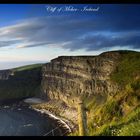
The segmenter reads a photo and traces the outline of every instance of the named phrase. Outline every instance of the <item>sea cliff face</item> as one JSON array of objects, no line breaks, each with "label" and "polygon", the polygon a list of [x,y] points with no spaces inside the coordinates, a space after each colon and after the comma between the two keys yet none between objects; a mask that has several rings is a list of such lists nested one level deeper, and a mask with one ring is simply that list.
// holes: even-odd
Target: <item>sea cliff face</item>
[{"label": "sea cliff face", "polygon": [[16,99],[23,98],[33,96],[35,96],[37,93],[38,97],[40,92],[41,76],[41,71],[42,65],[32,65],[30,66],[26,66],[13,69],[5,70],[0,70],[0,101],[3,100]]},{"label": "sea cliff face", "polygon": [[44,65],[42,69],[42,96],[43,98],[61,100],[70,105],[73,106],[76,101],[77,103],[77,98],[75,97],[85,96],[83,97],[88,97],[96,95],[105,96],[109,94],[113,94],[117,92],[119,90],[118,86],[114,83],[112,83],[110,79],[110,75],[115,68],[116,68],[118,60],[120,59],[120,53],[116,52],[107,52],[97,56],[62,56],[55,59],[51,60],[51,62]]},{"label": "sea cliff face", "polygon": [[0,70],[0,80],[8,80],[9,78],[9,76],[14,75],[14,72],[11,70]]}]

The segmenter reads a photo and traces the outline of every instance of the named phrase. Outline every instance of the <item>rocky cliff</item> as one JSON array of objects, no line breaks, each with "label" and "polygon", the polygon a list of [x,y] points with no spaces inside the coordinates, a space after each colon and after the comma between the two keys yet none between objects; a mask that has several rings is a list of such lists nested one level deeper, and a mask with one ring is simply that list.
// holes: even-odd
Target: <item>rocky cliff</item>
[{"label": "rocky cliff", "polygon": [[1,100],[14,99],[23,98],[32,96],[39,95],[40,91],[41,77],[41,69],[42,65],[40,64],[33,64],[35,65],[31,65],[15,68],[16,69],[4,70],[0,70],[0,102]]},{"label": "rocky cliff", "polygon": [[[102,135],[106,136],[111,135],[130,135],[140,135],[140,122],[139,124],[140,118],[140,52],[130,51],[114,51],[103,53],[97,56],[62,56],[52,60],[50,63],[25,66],[9,70],[0,71],[0,100],[30,97],[35,96],[40,96],[44,99],[48,99],[45,103],[34,105],[35,108],[40,109],[46,109],[54,114],[59,116],[64,119],[69,120],[75,124],[77,124],[78,120],[77,103],[79,97],[83,97],[84,101],[84,107],[86,107],[87,111],[88,135]],[[40,85],[41,87],[41,95],[40,92]],[[74,135],[78,133],[73,129],[76,133]]]},{"label": "rocky cliff", "polygon": [[0,70],[0,80],[8,80],[9,76],[14,75],[14,72],[11,70]]},{"label": "rocky cliff", "polygon": [[109,94],[116,93],[118,90],[118,86],[110,81],[110,75],[117,65],[117,63],[121,56],[119,52],[105,52],[107,53],[103,53],[98,56],[61,56],[55,59],[51,60],[51,62],[44,65],[42,71],[42,96],[47,98],[50,99],[55,99],[64,101],[65,103],[70,105],[74,105],[75,102],[77,102],[77,97],[81,96],[88,97],[95,95],[105,96]]}]

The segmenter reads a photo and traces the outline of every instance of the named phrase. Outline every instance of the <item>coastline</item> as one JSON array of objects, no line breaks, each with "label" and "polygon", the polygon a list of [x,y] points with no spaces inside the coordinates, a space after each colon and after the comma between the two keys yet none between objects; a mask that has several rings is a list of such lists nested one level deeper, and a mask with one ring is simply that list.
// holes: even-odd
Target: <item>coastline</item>
[{"label": "coastline", "polygon": [[[25,99],[19,99],[21,100],[16,99],[18,100],[9,100],[2,102],[3,107],[4,106],[7,106],[14,105],[20,108],[21,106],[29,108],[29,109],[39,113],[40,114],[44,115],[44,117],[47,117],[53,120],[54,122],[54,127],[55,128],[49,131],[51,133],[52,130],[53,130],[54,135],[56,131],[56,135],[59,134],[61,134],[58,136],[64,136],[62,135],[67,136],[65,135],[69,134],[75,130],[75,126],[77,126],[71,121],[66,118],[62,117],[64,116],[59,116],[59,114],[57,114],[53,113],[53,111],[45,109],[39,109],[32,106],[34,104],[25,102]],[[45,136],[49,135],[48,134],[48,132],[45,133],[47,134],[42,135]],[[59,131],[60,133],[57,132]],[[27,97],[26,99],[28,99]]]},{"label": "coastline", "polygon": [[[68,118],[68,114],[66,115],[65,113],[65,116],[60,115],[61,113],[61,108],[58,107],[57,110],[59,113],[55,113],[53,109],[51,107],[51,109],[47,107],[43,108],[42,107],[43,106],[42,103],[45,103],[46,105],[46,101],[41,99],[42,98],[38,98],[35,97],[31,98],[26,98],[24,101],[24,103],[29,105],[29,108],[37,112],[38,112],[43,115],[47,115],[47,117],[48,117],[53,120],[54,120],[54,123],[55,125],[53,130],[52,128],[53,134],[55,129],[56,132],[56,128],[58,131],[58,129],[64,132],[60,133],[63,135],[62,133],[69,134],[73,132],[76,126],[75,123],[74,123],[70,120],[66,119]],[[41,108],[36,107],[41,104]],[[55,104],[54,101],[53,104],[50,105],[53,106]],[[65,110],[68,112],[70,112],[67,109]],[[51,129],[50,132],[51,134]]]},{"label": "coastline", "polygon": [[40,109],[32,108],[30,105],[29,108],[42,114],[44,114],[51,118],[56,122],[60,124],[61,125],[57,126],[53,129],[46,133],[44,136],[46,136],[57,129],[61,129],[63,127],[65,130],[64,135],[65,133],[68,134],[72,132],[72,126],[73,128],[72,123],[70,127],[70,123],[69,121],[69,125],[65,122],[66,120],[65,121],[61,118],[52,114],[51,112],[45,109]]},{"label": "coastline", "polygon": [[[0,112],[1,118],[0,125],[1,123],[0,130],[0,136],[42,136],[47,132],[54,128],[55,122],[54,120],[49,118],[44,115],[40,114],[40,113],[29,108],[29,105],[25,104],[23,102],[21,103],[16,104],[14,103],[8,104],[4,104],[0,106]],[[60,131],[56,131],[55,135],[61,135]]]}]

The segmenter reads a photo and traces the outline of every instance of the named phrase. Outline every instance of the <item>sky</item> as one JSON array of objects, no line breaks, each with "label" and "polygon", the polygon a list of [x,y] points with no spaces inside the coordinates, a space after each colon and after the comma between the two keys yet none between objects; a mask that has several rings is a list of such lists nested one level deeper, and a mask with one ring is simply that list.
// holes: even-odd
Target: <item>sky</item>
[{"label": "sky", "polygon": [[36,63],[43,63],[48,62],[52,59],[59,56],[66,55],[97,55],[105,51],[118,50],[131,50],[140,51],[140,4],[134,5],[136,4],[0,4],[0,69],[4,69],[11,68],[24,65]]}]

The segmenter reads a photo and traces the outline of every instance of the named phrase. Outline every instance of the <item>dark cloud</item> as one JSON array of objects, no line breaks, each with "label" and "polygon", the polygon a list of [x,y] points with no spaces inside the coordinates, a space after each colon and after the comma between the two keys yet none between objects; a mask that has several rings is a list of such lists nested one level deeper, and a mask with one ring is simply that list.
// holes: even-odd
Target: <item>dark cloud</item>
[{"label": "dark cloud", "polygon": [[12,40],[8,41],[0,41],[0,47],[6,47],[12,45],[13,45],[19,42],[19,40]]},{"label": "dark cloud", "polygon": [[14,25],[2,28],[0,28],[0,38],[7,38],[8,41],[1,41],[0,46],[3,47],[13,44],[18,43],[11,40],[18,40],[19,44],[25,47],[35,47],[45,45],[45,47],[53,45],[66,49],[75,50],[83,48],[87,50],[99,50],[105,48],[112,48],[116,46],[124,47],[128,46],[132,48],[140,49],[140,9],[140,5],[100,5],[100,10],[96,13],[84,14],[80,13],[75,15],[71,14],[72,15],[56,15],[44,17],[30,19],[22,21]]},{"label": "dark cloud", "polygon": [[130,47],[134,49],[139,49],[140,47],[140,35],[127,36],[126,34],[126,36],[114,37],[102,35],[95,35],[91,36],[88,36],[83,39],[76,40],[72,42],[65,46],[63,47],[70,48],[71,51],[78,49],[84,48],[88,51],[95,50],[99,50],[107,48],[120,47]]}]

